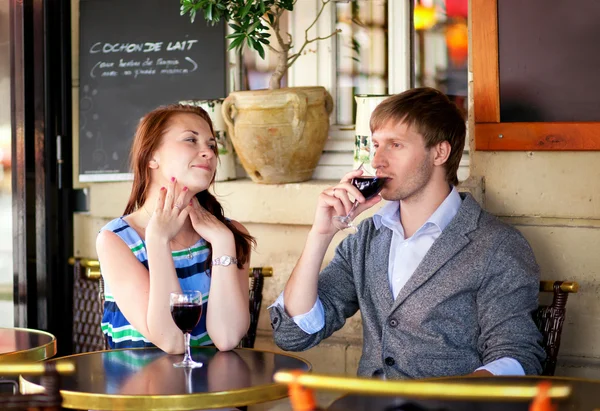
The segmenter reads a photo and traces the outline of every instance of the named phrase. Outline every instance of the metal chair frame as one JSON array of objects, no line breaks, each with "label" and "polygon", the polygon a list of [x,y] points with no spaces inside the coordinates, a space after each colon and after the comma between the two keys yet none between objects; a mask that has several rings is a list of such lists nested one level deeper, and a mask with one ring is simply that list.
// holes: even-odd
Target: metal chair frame
[{"label": "metal chair frame", "polygon": [[542,375],[549,376],[553,376],[555,372],[563,327],[566,314],[566,305],[569,294],[578,292],[579,287],[578,283],[574,282],[560,281],[540,281],[540,292],[553,292],[553,299],[551,305],[540,305],[534,314],[534,319],[543,337],[542,345],[546,353],[546,359],[543,364],[543,368]]}]

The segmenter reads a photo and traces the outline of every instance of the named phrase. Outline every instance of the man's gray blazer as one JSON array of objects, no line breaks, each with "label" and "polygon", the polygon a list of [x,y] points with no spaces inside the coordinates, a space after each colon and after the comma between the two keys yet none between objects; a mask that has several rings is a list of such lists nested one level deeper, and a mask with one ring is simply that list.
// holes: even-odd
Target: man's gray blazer
[{"label": "man's gray blazer", "polygon": [[319,276],[318,293],[325,309],[325,327],[311,336],[301,330],[284,310],[277,306],[269,310],[276,344],[284,350],[299,351],[313,347],[343,326],[346,319],[361,310],[364,342],[358,373],[365,376],[377,375],[389,378],[419,378],[468,374],[483,365],[504,357],[515,358],[528,374],[539,374],[545,354],[540,345],[541,336],[531,317],[538,304],[539,270],[530,246],[518,231],[484,211],[469,194],[461,194],[463,201],[457,214],[433,244],[421,263],[394,300],[388,277],[388,261],[392,232],[386,227],[375,228],[371,217],[361,223],[357,234],[349,236],[338,246],[334,258]]}]

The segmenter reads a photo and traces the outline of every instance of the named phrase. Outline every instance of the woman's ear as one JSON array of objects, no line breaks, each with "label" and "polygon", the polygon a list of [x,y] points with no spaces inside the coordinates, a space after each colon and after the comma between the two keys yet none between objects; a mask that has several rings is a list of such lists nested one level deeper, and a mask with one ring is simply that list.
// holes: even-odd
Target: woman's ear
[{"label": "woman's ear", "polygon": [[155,151],[153,155],[152,153],[152,157],[148,163],[148,167],[152,169],[157,169],[158,167],[158,163],[160,159],[157,155],[157,154]]}]

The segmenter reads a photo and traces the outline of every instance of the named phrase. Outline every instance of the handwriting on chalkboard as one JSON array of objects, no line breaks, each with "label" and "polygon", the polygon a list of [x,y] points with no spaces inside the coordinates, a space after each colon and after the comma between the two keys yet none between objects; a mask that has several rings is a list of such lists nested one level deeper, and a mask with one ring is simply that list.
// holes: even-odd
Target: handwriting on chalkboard
[{"label": "handwriting on chalkboard", "polygon": [[[125,43],[111,43],[95,42],[89,50],[90,54],[103,53],[132,53],[139,52],[146,53],[163,51],[162,48],[164,42]],[[194,39],[193,39],[189,40],[168,42],[165,51],[190,51],[194,45],[199,41]]]},{"label": "handwriting on chalkboard", "polygon": [[[104,59],[97,61],[90,71],[90,78],[103,77],[117,77],[122,76],[134,78],[141,76],[168,75],[184,75],[197,71],[198,65],[190,56],[180,57],[150,57],[155,55],[146,53],[190,51],[199,40],[192,39],[180,41],[163,42],[119,43],[97,42],[92,45],[89,50],[89,54],[96,54],[105,55]],[[110,58],[110,53],[142,53],[142,57],[137,59],[131,58]]]}]

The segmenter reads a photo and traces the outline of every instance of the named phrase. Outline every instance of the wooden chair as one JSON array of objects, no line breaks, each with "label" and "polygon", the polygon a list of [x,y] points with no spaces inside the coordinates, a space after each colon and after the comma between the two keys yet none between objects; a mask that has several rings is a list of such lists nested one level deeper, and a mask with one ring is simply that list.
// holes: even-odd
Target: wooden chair
[{"label": "wooden chair", "polygon": [[[100,326],[104,308],[104,285],[98,260],[71,257],[69,262],[74,268],[74,302],[73,325],[73,349],[75,353],[103,350],[108,348]],[[249,296],[250,326],[248,331],[240,343],[240,347],[249,348],[254,347],[262,299],[263,286],[265,277],[270,277],[274,274],[272,267],[252,267],[248,270],[251,281]]]},{"label": "wooden chair", "polygon": [[26,410],[51,411],[62,410],[62,397],[60,393],[60,375],[74,372],[74,366],[72,362],[64,361],[57,362],[35,363],[6,363],[0,364],[0,376],[23,375],[41,375],[40,384],[44,389],[43,393],[27,394],[14,393],[8,394],[0,394],[0,409],[5,410]]},{"label": "wooden chair", "polygon": [[560,344],[562,330],[566,313],[566,305],[569,293],[577,293],[579,286],[577,282],[549,281],[540,281],[540,292],[553,292],[553,299],[551,305],[540,305],[534,314],[534,319],[543,337],[542,345],[546,353],[546,359],[543,364],[543,368],[542,375],[554,376]]}]

